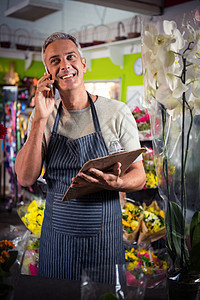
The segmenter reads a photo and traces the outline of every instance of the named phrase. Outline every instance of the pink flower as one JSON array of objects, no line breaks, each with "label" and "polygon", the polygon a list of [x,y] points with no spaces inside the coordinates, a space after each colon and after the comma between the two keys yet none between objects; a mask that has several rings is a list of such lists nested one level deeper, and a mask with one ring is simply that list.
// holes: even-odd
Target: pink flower
[{"label": "pink flower", "polygon": [[132,285],[136,283],[137,281],[134,275],[132,275],[128,270],[126,273],[127,284],[131,286]]},{"label": "pink flower", "polygon": [[144,116],[136,120],[137,123],[142,123],[140,122],[144,123],[142,122],[148,122],[150,119],[149,115],[147,112]]},{"label": "pink flower", "polygon": [[149,257],[149,256],[146,252],[143,256],[147,257],[148,259]]},{"label": "pink flower", "polygon": [[134,112],[136,112],[140,113],[141,111],[139,107],[137,107],[132,111]]}]

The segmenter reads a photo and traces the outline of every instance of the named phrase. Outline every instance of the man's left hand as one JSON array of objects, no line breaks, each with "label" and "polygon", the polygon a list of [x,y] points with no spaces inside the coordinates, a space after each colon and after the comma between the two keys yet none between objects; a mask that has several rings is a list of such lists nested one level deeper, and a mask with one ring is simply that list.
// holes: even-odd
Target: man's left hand
[{"label": "man's left hand", "polygon": [[71,187],[77,187],[75,188],[82,187],[91,186],[91,185],[98,188],[110,190],[119,190],[122,182],[122,179],[120,178],[121,172],[121,163],[117,162],[118,163],[114,164],[112,170],[105,172],[102,171],[98,169],[92,168],[91,168],[86,172],[79,172],[76,177],[72,178],[72,182]]}]

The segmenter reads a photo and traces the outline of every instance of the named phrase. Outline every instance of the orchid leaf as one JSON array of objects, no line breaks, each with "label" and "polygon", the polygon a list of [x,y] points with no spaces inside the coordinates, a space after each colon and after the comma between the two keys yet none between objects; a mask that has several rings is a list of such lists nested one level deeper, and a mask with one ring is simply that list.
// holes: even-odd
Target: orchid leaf
[{"label": "orchid leaf", "polygon": [[[190,269],[195,271],[200,272],[200,261],[199,256],[200,242],[196,244],[192,247],[190,254]],[[198,224],[199,229],[200,231],[200,224]]]},{"label": "orchid leaf", "polygon": [[195,246],[198,243],[200,243],[200,211],[196,211],[193,216],[190,224],[190,237],[191,247]]},{"label": "orchid leaf", "polygon": [[[165,224],[167,233],[166,238],[166,244],[169,254],[173,261],[178,260],[176,261],[180,261],[182,255],[181,254],[182,248],[181,250],[181,245],[183,237],[183,230],[182,226],[181,221],[183,217],[180,206],[174,202],[170,202],[168,206],[165,218]],[[184,252],[183,259],[184,263],[188,260],[189,254],[185,241],[184,242]],[[183,222],[183,226],[185,226],[184,220]],[[170,219],[170,215],[171,217],[171,222]]]}]

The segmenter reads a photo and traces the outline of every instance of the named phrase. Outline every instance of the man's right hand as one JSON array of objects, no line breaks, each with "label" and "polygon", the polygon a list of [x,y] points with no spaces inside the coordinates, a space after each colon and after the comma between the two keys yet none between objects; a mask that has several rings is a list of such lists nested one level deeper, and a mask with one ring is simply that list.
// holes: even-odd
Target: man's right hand
[{"label": "man's right hand", "polygon": [[51,79],[51,75],[46,73],[44,73],[44,76],[39,79],[37,83],[37,87],[35,95],[35,119],[48,119],[49,116],[53,110],[55,101],[55,97],[52,86],[54,82],[55,81]]}]

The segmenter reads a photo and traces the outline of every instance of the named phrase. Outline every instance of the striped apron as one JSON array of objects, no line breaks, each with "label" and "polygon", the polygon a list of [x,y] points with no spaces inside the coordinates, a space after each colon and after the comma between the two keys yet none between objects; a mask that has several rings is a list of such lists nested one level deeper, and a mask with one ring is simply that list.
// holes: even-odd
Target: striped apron
[{"label": "striped apron", "polygon": [[71,178],[75,177],[85,162],[91,159],[107,155],[109,154],[102,135],[99,122],[94,104],[90,95],[88,94],[90,102],[92,116],[94,124],[95,132],[72,141],[65,137],[57,133],[60,115],[62,108],[62,101],[58,110],[53,128],[47,153],[47,166],[45,174],[45,178],[47,182],[47,194],[45,211],[40,242],[39,257],[39,276],[59,278],[74,280],[80,280],[81,276],[83,270],[94,269],[99,270],[99,282],[110,283],[114,282],[115,264],[123,265],[125,261],[122,234],[122,218],[119,197],[119,193],[116,191],[103,190],[102,192],[94,193],[84,197],[63,202],[62,198],[71,183]]}]

